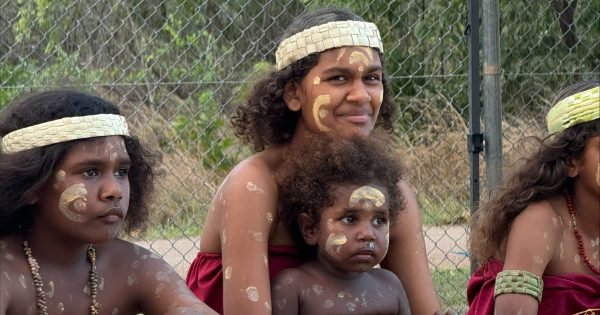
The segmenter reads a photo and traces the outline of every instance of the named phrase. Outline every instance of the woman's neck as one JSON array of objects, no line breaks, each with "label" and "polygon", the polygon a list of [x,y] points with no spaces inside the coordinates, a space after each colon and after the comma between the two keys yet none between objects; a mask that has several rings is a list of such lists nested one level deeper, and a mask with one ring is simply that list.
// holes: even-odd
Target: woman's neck
[{"label": "woman's neck", "polygon": [[594,238],[599,237],[600,231],[600,225],[598,224],[600,221],[600,200],[597,191],[592,191],[576,183],[572,197],[574,202],[577,225],[578,229],[584,234]]}]

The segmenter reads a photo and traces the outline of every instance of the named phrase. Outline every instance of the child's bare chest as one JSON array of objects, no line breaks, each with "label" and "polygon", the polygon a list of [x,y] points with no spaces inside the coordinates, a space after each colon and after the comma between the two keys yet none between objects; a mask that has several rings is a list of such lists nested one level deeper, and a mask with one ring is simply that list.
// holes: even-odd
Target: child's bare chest
[{"label": "child's bare chest", "polygon": [[351,289],[331,291],[319,294],[319,287],[313,287],[310,292],[303,292],[303,302],[300,309],[300,314],[323,315],[344,314],[367,315],[375,315],[398,314],[400,308],[398,294],[392,287],[376,286],[366,289]]}]

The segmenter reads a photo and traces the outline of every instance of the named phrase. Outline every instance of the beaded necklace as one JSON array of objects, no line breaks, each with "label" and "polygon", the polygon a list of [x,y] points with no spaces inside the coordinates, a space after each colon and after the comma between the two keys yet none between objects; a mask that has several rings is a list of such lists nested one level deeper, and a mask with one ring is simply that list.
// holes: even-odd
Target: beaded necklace
[{"label": "beaded necklace", "polygon": [[[37,305],[40,315],[48,315],[45,297],[45,293],[43,289],[43,284],[40,272],[40,268],[37,260],[33,257],[31,248],[29,246],[28,241],[23,241],[22,246],[30,268],[37,297]],[[99,304],[96,300],[98,291],[98,274],[96,270],[96,250],[90,243],[87,250],[87,256],[91,266],[89,274],[90,292],[91,298],[90,313],[93,315],[97,315],[99,311]]]},{"label": "beaded necklace", "polygon": [[571,215],[574,232],[576,238],[578,243],[579,253],[580,257],[584,260],[585,265],[595,274],[600,275],[600,270],[591,263],[585,252],[585,248],[584,247],[582,237],[578,230],[577,231],[575,214],[576,208],[575,210],[574,202],[571,196],[566,189],[563,194],[566,201],[568,210],[570,215]]}]

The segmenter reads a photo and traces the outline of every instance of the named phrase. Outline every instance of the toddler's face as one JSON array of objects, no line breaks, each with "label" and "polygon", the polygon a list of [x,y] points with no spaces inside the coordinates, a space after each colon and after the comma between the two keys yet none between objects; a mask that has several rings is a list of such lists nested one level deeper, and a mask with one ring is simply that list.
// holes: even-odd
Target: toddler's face
[{"label": "toddler's face", "polygon": [[335,192],[335,201],[333,205],[323,210],[318,228],[316,240],[319,249],[318,256],[321,261],[338,269],[351,272],[363,272],[373,267],[382,261],[387,252],[389,243],[389,196],[387,190],[378,185],[342,185],[338,186]]},{"label": "toddler's face", "polygon": [[130,189],[129,185],[128,172],[131,164],[123,139],[119,136],[111,136],[95,138],[79,142],[72,147],[55,167],[53,177],[45,187],[38,193],[38,216],[48,224],[57,225],[62,231],[79,239],[85,239],[89,242],[99,242],[109,240],[115,237],[128,210]]}]

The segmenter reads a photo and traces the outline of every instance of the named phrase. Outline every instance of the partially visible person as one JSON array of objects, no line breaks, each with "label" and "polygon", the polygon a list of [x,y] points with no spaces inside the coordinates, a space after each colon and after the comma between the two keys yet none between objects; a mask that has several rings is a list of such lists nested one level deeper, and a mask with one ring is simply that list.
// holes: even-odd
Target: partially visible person
[{"label": "partially visible person", "polygon": [[[255,84],[246,104],[236,109],[232,122],[238,137],[252,146],[258,152],[240,163],[232,170],[217,191],[204,224],[199,253],[189,269],[186,281],[194,293],[217,311],[226,314],[268,314],[272,311],[270,281],[281,269],[299,266],[305,260],[296,249],[288,226],[279,217],[279,191],[273,175],[285,160],[285,153],[297,146],[306,144],[309,135],[329,133],[342,138],[355,135],[369,136],[374,128],[392,131],[395,107],[389,98],[383,66],[383,45],[376,25],[368,22],[348,10],[334,8],[307,12],[295,18],[284,33],[276,53],[276,69]],[[430,315],[440,308],[428,266],[419,211],[414,193],[405,180],[398,183],[406,200],[406,210],[401,213],[390,231],[389,251],[380,265],[399,276],[411,303],[411,309],[414,314]]]},{"label": "partially visible person", "polygon": [[0,262],[0,315],[51,314],[217,314],[192,294],[178,275],[161,257],[131,243],[117,238],[119,231],[143,230],[148,217],[148,195],[152,191],[154,174],[153,167],[159,158],[144,148],[135,136],[130,136],[126,121],[114,105],[100,98],[74,91],[50,91],[31,96],[6,108],[0,119]]},{"label": "partially visible person", "polygon": [[468,314],[488,315],[495,314],[600,314],[600,88],[598,82],[581,82],[567,87],[559,92],[552,108],[547,115],[549,137],[540,141],[540,147],[509,179],[507,183],[478,211],[472,222],[469,244],[471,254],[482,266],[472,275],[467,288],[469,307]]},{"label": "partially visible person", "polygon": [[310,261],[298,267],[283,270],[272,282],[273,314],[289,315],[346,314],[410,314],[410,308],[403,286],[395,274],[388,270],[374,267],[383,260],[388,250],[390,225],[394,223],[403,204],[402,194],[397,184],[402,179],[402,168],[395,157],[381,144],[363,137],[335,139],[315,135],[309,145],[290,152],[290,158],[285,160],[276,175],[280,188],[281,207],[280,216],[287,224],[298,247]]}]

